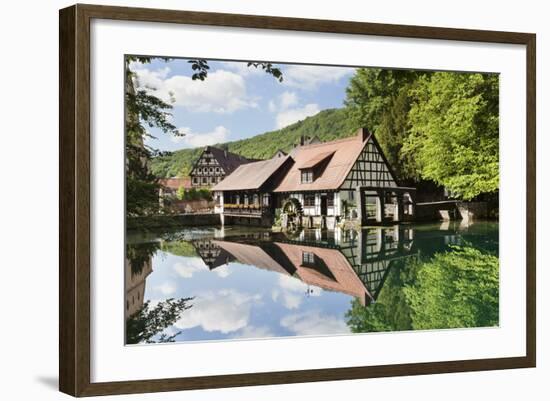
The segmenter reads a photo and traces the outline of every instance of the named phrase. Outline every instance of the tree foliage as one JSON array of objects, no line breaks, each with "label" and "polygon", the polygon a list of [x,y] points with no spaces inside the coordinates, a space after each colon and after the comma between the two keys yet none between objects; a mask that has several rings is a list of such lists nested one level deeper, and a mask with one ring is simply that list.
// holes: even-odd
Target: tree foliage
[{"label": "tree foliage", "polygon": [[395,331],[417,329],[434,329],[497,326],[499,306],[498,257],[492,253],[479,250],[470,246],[456,247],[447,252],[437,253],[426,261],[419,258],[411,258],[402,266],[394,266],[390,271],[376,302],[367,307],[362,306],[357,300],[352,301],[352,305],[346,316],[348,325],[353,332],[366,332]]},{"label": "tree foliage", "polygon": [[170,123],[170,110],[172,106],[143,90],[137,90],[134,81],[135,77],[129,67],[131,61],[139,61],[143,63],[150,62],[150,58],[140,57],[127,57],[125,61],[126,71],[126,81],[125,102],[126,106],[125,127],[126,139],[125,143],[126,159],[126,210],[127,216],[147,215],[156,213],[159,207],[158,198],[159,185],[149,168],[149,160],[157,152],[144,144],[145,139],[151,136],[145,128],[156,126],[166,133],[178,134],[174,125]]},{"label": "tree foliage", "polygon": [[404,153],[415,158],[423,178],[432,180],[448,189],[457,197],[468,200],[484,193],[492,193],[499,190],[499,129],[498,76],[494,74],[473,74],[438,72],[420,78],[411,93],[414,102],[409,114],[411,126],[410,135],[404,148]]},{"label": "tree foliage", "polygon": [[407,70],[391,70],[376,68],[362,68],[357,70],[350,82],[346,91],[346,110],[350,119],[358,126],[365,127],[374,132],[378,141],[399,179],[405,179],[418,178],[417,170],[413,159],[402,153],[402,148],[409,134],[410,126],[408,115],[411,105],[410,91],[417,79],[425,73]]},{"label": "tree foliage", "polygon": [[[301,136],[318,137],[323,141],[329,141],[349,136],[355,134],[359,126],[350,121],[344,109],[326,109],[315,115],[278,130],[268,132],[249,138],[224,144],[217,144],[212,146],[227,145],[229,151],[239,154],[245,157],[256,159],[264,159],[271,158],[279,149],[288,152],[299,142]],[[187,176],[193,164],[200,156],[202,148],[178,150],[168,155],[162,155],[154,158],[151,162],[152,172],[159,177]]]},{"label": "tree foliage", "polygon": [[497,256],[469,247],[455,247],[453,251],[435,255],[432,260],[418,266],[417,276],[415,284],[407,286],[404,290],[411,312],[412,328],[417,329],[433,329],[471,327],[487,327],[497,325],[499,320],[498,312],[499,298],[499,264]]},{"label": "tree foliage", "polygon": [[[137,78],[130,68],[130,63],[135,62],[144,64],[152,62],[153,57],[135,56],[126,56],[125,61],[126,83],[125,97],[126,111],[125,125],[126,137],[126,206],[127,216],[135,216],[156,214],[159,209],[158,195],[159,185],[157,181],[158,175],[152,172],[149,164],[152,158],[164,153],[145,145],[145,139],[153,136],[147,131],[147,127],[157,127],[164,133],[176,136],[184,135],[171,123],[171,113],[172,105],[155,96],[155,88],[140,89],[136,82]],[[188,61],[193,72],[192,79],[203,81],[207,79],[209,69],[208,60],[202,59],[194,59]],[[270,63],[260,62],[248,62],[248,67],[259,68],[282,83],[283,78],[281,70]],[[159,58],[165,61],[171,60],[168,58]]]},{"label": "tree foliage", "polygon": [[447,188],[457,198],[469,200],[479,195],[498,192],[498,76],[494,74],[435,72],[398,70],[387,70],[370,68],[357,70],[347,89],[346,107],[350,118],[356,125],[365,126],[374,132],[385,154],[400,180],[410,181],[429,180]]},{"label": "tree foliage", "polygon": [[180,332],[169,335],[162,332],[167,328],[176,322],[184,311],[192,307],[187,303],[194,298],[185,298],[175,299],[171,298],[164,301],[158,302],[152,307],[150,301],[146,301],[138,311],[129,317],[126,322],[126,344],[155,343],[174,342],[176,337]]}]

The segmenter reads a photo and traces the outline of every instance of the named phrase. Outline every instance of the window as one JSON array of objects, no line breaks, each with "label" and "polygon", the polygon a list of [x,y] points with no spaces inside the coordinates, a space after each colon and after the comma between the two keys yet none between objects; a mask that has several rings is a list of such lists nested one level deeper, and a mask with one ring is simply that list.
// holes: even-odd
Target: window
[{"label": "window", "polygon": [[304,206],[308,207],[309,206],[315,206],[315,194],[305,194],[304,197]]},{"label": "window", "polygon": [[247,206],[248,206],[248,196],[246,193],[244,196],[244,205]]},{"label": "window", "polygon": [[220,168],[218,167],[216,167],[215,170],[216,173],[219,173],[220,172]]},{"label": "window", "polygon": [[207,184],[207,178],[206,177],[202,177],[202,184]]},{"label": "window", "polygon": [[240,197],[239,195],[235,195],[235,204],[239,205],[240,203]]},{"label": "window", "polygon": [[214,170],[211,166],[209,169],[209,173],[213,173]]},{"label": "window", "polygon": [[315,257],[314,253],[310,252],[303,251],[302,254],[302,263],[305,265],[311,265],[315,264]]},{"label": "window", "polygon": [[259,196],[256,194],[254,194],[253,197],[253,204],[256,206],[260,205],[259,204]]},{"label": "window", "polygon": [[268,194],[264,194],[263,197],[263,201],[262,201],[264,206],[269,206],[270,200],[270,195]]},{"label": "window", "polygon": [[334,193],[328,193],[327,196],[327,206],[329,207],[333,207],[334,205]]},{"label": "window", "polygon": [[301,173],[301,183],[312,183],[313,181],[313,171],[310,169],[306,169],[308,170],[302,170]]},{"label": "window", "polygon": [[198,184],[198,182],[199,182],[197,177],[193,177],[193,184]]}]

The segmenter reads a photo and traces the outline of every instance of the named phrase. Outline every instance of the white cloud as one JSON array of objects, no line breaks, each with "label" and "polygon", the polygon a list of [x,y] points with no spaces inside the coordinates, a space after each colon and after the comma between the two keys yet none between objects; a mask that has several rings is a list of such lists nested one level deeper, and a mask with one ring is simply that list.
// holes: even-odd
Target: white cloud
[{"label": "white cloud", "polygon": [[279,112],[276,117],[276,128],[282,128],[304,119],[310,116],[312,116],[320,112],[318,104],[311,103],[299,108],[289,109]]},{"label": "white cloud", "polygon": [[231,273],[231,271],[227,265],[221,265],[223,266],[218,266],[218,267],[214,269],[214,271],[219,277],[224,278],[230,275]]},{"label": "white cloud", "polygon": [[167,296],[172,294],[176,292],[176,287],[174,283],[170,282],[165,282],[155,287],[154,286],[155,290],[160,291],[162,294]]},{"label": "white cloud", "polygon": [[221,64],[228,69],[232,71],[237,73],[242,76],[259,75],[266,74],[262,68],[256,68],[252,66],[249,67],[247,62],[222,62]]},{"label": "white cloud", "polygon": [[276,103],[272,100],[270,100],[268,104],[268,108],[270,112],[275,112],[277,109]]},{"label": "white cloud", "polygon": [[283,84],[289,86],[307,90],[317,89],[321,85],[327,83],[333,83],[338,81],[344,77],[353,74],[355,70],[354,68],[344,67],[311,66],[310,66],[295,65],[284,68],[283,73]]},{"label": "white cloud", "polygon": [[190,147],[201,147],[227,141],[230,133],[228,129],[222,126],[216,126],[213,131],[204,133],[199,133],[195,132],[188,127],[182,127],[177,130],[184,136],[171,136],[172,142],[177,143],[182,143]]},{"label": "white cloud", "polygon": [[302,301],[306,295],[313,296],[318,296],[322,294],[322,289],[318,287],[309,285],[296,278],[284,275],[280,275],[278,281],[281,291],[275,290],[272,293],[272,299],[275,303],[280,298],[282,303],[287,309],[296,309],[301,305]]},{"label": "white cloud", "polygon": [[298,97],[295,92],[291,92],[285,91],[279,96],[280,108],[283,110],[287,109],[292,106],[298,104]]},{"label": "white cloud", "polygon": [[261,326],[257,327],[253,326],[247,326],[238,332],[233,338],[259,338],[272,337],[275,335],[271,331],[267,326]]},{"label": "white cloud", "polygon": [[270,112],[282,111],[286,110],[292,106],[299,104],[299,98],[295,92],[286,91],[281,94],[275,99],[269,101],[268,108]]},{"label": "white cloud", "polygon": [[218,331],[225,333],[234,332],[247,326],[249,320],[252,304],[260,301],[261,297],[259,294],[253,295],[243,293],[233,290],[221,290],[217,292],[209,292],[198,295],[193,302],[193,306],[182,314],[182,316],[174,325],[182,330],[199,326],[204,330],[209,332]]},{"label": "white cloud", "polygon": [[257,107],[256,99],[248,95],[245,81],[240,75],[230,71],[218,70],[209,73],[205,81],[195,80],[188,76],[178,75],[168,77],[170,71],[168,67],[155,70],[151,70],[142,65],[135,65],[133,70],[136,74],[138,86],[149,91],[165,101],[194,112],[232,113],[241,109]]},{"label": "white cloud", "polygon": [[194,273],[202,271],[207,271],[208,269],[201,259],[197,258],[190,258],[184,263],[178,262],[173,265],[173,269],[180,277],[185,278],[191,278]]},{"label": "white cloud", "polygon": [[320,335],[339,334],[350,333],[350,330],[343,319],[339,319],[334,316],[327,315],[323,316],[317,311],[304,313],[289,315],[281,319],[280,324],[292,332],[297,335]]}]

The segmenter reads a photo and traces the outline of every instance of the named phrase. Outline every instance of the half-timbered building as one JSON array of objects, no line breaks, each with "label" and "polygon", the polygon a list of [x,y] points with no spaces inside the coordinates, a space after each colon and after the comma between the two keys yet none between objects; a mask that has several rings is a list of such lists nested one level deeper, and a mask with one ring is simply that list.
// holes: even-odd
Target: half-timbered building
[{"label": "half-timbered building", "polygon": [[200,156],[192,167],[190,174],[192,187],[199,188],[210,188],[223,180],[226,176],[230,174],[241,165],[253,161],[237,154],[229,152],[227,149],[222,149],[211,146],[206,146]]},{"label": "half-timbered building", "polygon": [[[395,175],[374,135],[365,129],[360,129],[355,136],[329,142],[304,143],[296,147],[286,156],[279,155],[270,160],[246,164],[241,166],[223,182],[212,188],[218,201],[216,210],[223,215],[234,217],[233,222],[246,222],[236,215],[260,218],[263,223],[266,216],[274,216],[277,208],[284,213],[291,212],[300,225],[307,227],[316,226],[333,228],[342,218],[359,220],[363,224],[411,220],[414,213],[414,203],[415,189],[399,186]],[[250,204],[260,206],[250,213]],[[249,220],[253,225],[255,220]]]}]

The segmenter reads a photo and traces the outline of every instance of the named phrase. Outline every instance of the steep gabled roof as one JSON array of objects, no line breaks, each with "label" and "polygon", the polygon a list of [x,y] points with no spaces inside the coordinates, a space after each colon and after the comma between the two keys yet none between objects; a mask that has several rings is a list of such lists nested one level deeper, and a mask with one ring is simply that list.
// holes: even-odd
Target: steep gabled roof
[{"label": "steep gabled roof", "polygon": [[170,189],[177,190],[181,187],[187,188],[191,188],[191,178],[189,177],[174,177],[170,178],[163,178],[158,180],[159,184],[164,187]]},{"label": "steep gabled roof", "polygon": [[283,157],[276,157],[271,159],[243,164],[240,166],[223,180],[217,184],[212,189],[212,191],[246,190],[254,190],[258,189],[288,161],[292,160],[288,155]]},{"label": "steep gabled roof", "polygon": [[[370,135],[363,135],[361,131],[360,134],[347,138],[329,142],[300,146],[293,149],[290,156],[296,161],[279,185],[275,188],[274,192],[284,192],[318,190],[335,190],[339,188],[359,156]],[[320,164],[323,161],[328,161],[326,165],[312,183],[301,183],[301,169],[306,168],[310,168]]]},{"label": "steep gabled roof", "polygon": [[230,174],[232,172],[241,165],[255,161],[255,159],[249,159],[237,154],[230,152],[226,150],[211,146],[207,146],[201,154],[201,158],[204,152],[210,151],[221,167],[222,167],[226,174]]},{"label": "steep gabled roof", "polygon": [[[369,291],[360,279],[347,259],[338,249],[308,246],[309,245],[275,242],[269,243],[270,247],[260,242],[248,244],[226,239],[213,241],[216,245],[233,255],[238,262],[285,275],[293,276],[307,284],[316,286],[326,290],[344,293],[359,298],[363,305],[368,298],[372,298]],[[303,265],[303,252],[310,252],[318,259],[315,265],[307,266]]]}]

